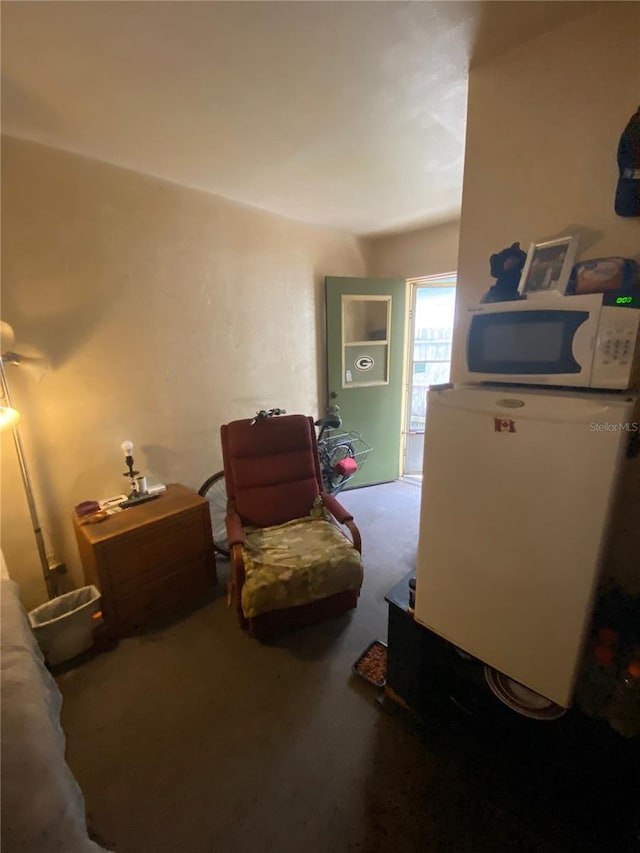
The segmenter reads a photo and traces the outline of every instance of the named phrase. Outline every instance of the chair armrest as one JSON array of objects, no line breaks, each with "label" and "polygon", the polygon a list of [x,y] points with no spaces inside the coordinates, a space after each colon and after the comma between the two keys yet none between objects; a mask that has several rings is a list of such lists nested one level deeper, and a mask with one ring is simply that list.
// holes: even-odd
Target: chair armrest
[{"label": "chair armrest", "polygon": [[229,607],[233,607],[236,610],[241,627],[245,629],[248,625],[248,621],[243,614],[241,595],[245,580],[245,569],[242,549],[242,545],[235,543],[230,549],[231,566],[229,579],[227,583],[228,593],[227,602]]},{"label": "chair armrest", "polygon": [[322,498],[323,504],[330,513],[342,524],[344,524],[348,521],[353,520],[352,514],[348,512],[336,498],[336,497],[328,493],[323,492],[321,496]]},{"label": "chair armrest", "polygon": [[324,506],[339,523],[345,525],[349,530],[351,535],[354,548],[361,554],[361,536],[358,528],[353,519],[352,514],[347,511],[333,495],[323,492],[321,496]]},{"label": "chair armrest", "polygon": [[244,545],[246,541],[244,532],[240,516],[236,512],[230,511],[225,517],[225,521],[227,533],[227,537],[230,551],[233,545]]},{"label": "chair armrest", "polygon": [[229,500],[225,520],[231,564],[229,579],[227,583],[228,594],[227,599],[228,606],[232,607],[236,610],[240,623],[243,628],[247,627],[247,622],[242,611],[241,594],[245,579],[245,573],[243,551],[243,546],[246,540],[240,517],[235,510],[234,504]]}]

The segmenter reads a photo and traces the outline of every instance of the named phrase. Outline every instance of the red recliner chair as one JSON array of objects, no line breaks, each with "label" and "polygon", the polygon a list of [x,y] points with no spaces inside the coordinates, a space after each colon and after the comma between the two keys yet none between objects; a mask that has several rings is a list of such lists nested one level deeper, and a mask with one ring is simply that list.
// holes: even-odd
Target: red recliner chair
[{"label": "red recliner chair", "polygon": [[[234,421],[220,427],[228,503],[226,522],[231,559],[230,600],[237,611],[242,626],[254,637],[270,636],[347,612],[356,606],[363,577],[360,534],[351,514],[332,496],[323,491],[313,419],[302,415],[285,415],[252,422],[248,420]],[[341,525],[349,529],[350,538],[345,535]]]}]

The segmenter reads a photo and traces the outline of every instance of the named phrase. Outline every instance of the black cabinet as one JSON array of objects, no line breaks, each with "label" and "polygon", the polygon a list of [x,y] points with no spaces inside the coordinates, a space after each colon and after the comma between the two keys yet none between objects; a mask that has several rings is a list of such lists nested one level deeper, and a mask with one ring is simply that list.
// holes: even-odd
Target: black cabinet
[{"label": "black cabinet", "polygon": [[387,693],[393,699],[409,709],[416,710],[426,706],[435,676],[433,660],[428,632],[417,623],[408,611],[410,574],[395,586],[385,598],[389,605],[388,618]]},{"label": "black cabinet", "polygon": [[388,592],[388,639],[385,705],[401,706],[409,711],[429,752],[441,754],[463,774],[469,772],[508,806],[542,823],[554,819],[572,834],[579,828],[584,851],[631,851],[630,840],[640,840],[636,798],[640,776],[640,737],[630,741],[619,736],[604,723],[571,710],[555,721],[538,721],[523,717],[499,702],[485,681],[483,662],[470,657],[414,620],[408,609],[410,572]]},{"label": "black cabinet", "polygon": [[415,573],[409,573],[393,587],[385,598],[389,605],[388,624],[387,696],[420,716],[430,713],[443,703],[457,705],[463,710],[472,710],[483,698],[488,699],[483,665],[417,622],[409,610],[409,580],[415,577]]}]

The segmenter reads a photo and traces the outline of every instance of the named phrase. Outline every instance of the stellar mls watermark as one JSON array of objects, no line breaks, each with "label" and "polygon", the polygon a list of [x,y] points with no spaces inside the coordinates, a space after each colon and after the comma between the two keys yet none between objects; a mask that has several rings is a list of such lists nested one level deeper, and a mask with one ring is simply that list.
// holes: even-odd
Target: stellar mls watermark
[{"label": "stellar mls watermark", "polygon": [[590,422],[589,427],[590,431],[599,432],[623,432],[636,433],[640,431],[640,422]]}]

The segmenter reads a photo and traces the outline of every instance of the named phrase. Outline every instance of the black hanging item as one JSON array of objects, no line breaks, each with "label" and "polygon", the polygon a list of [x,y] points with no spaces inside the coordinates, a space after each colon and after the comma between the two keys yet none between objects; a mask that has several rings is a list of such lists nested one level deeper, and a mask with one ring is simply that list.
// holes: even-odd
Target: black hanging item
[{"label": "black hanging item", "polygon": [[527,255],[520,247],[519,242],[515,242],[509,247],[490,256],[490,273],[497,281],[481,299],[481,303],[486,303],[517,300],[521,298],[518,292],[518,286]]},{"label": "black hanging item", "polygon": [[624,217],[640,217],[640,106],[637,111],[632,115],[620,138],[617,155],[619,174],[615,198],[615,211],[617,215]]}]

